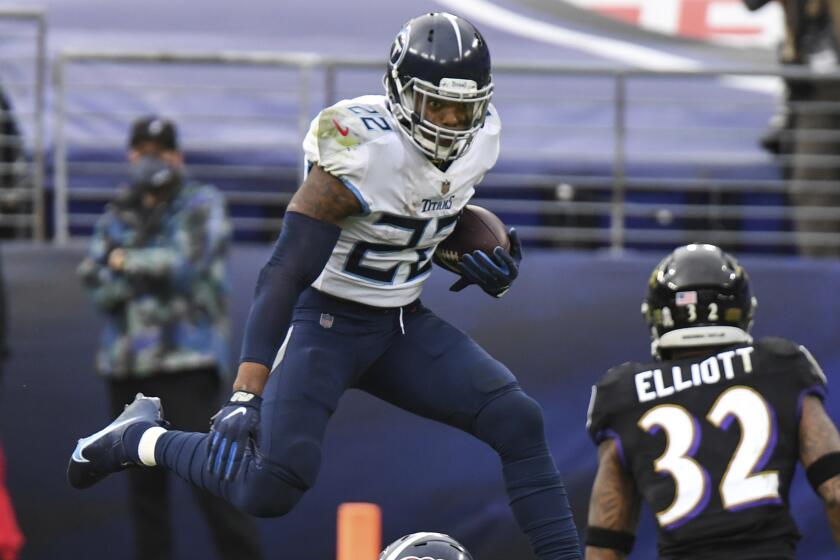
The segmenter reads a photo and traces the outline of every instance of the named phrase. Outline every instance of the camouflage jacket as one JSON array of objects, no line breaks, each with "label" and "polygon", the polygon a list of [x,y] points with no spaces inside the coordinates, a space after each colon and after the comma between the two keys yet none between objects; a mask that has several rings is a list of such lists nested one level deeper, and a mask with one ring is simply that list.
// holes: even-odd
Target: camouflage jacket
[{"label": "camouflage jacket", "polygon": [[[77,269],[84,285],[91,291],[95,305],[105,314],[106,322],[97,358],[97,369],[102,375],[122,378],[145,377],[159,373],[176,372],[216,365],[224,375],[229,364],[229,329],[227,309],[226,257],[231,231],[222,194],[215,187],[186,183],[170,202],[147,214],[132,205],[112,203],[97,223],[87,256]],[[116,248],[123,248],[125,257],[123,270],[117,272],[108,267],[109,253]]]}]

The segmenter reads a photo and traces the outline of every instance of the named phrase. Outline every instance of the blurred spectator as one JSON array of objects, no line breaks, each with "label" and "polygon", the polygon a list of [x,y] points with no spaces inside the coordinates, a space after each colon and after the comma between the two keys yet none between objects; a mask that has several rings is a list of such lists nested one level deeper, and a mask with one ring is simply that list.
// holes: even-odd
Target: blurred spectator
[{"label": "blurred spectator", "polygon": [[[16,560],[24,542],[23,536],[19,528],[14,510],[5,483],[5,459],[2,447],[0,447],[0,560]],[[7,313],[6,304],[6,294],[2,263],[2,258],[0,258],[0,381],[3,377],[3,365],[7,355],[6,336]]]},{"label": "blurred spectator", "polygon": [[[783,125],[792,131],[791,201],[795,207],[794,216],[799,254],[815,257],[840,256],[840,244],[831,241],[840,231],[840,217],[818,215],[819,211],[840,212],[840,188],[831,182],[840,181],[840,114],[840,82],[833,80],[787,80],[789,104],[787,122],[782,118]],[[781,0],[784,9],[786,35],[781,58],[783,64],[807,65],[815,73],[839,72],[840,55],[840,0]],[[757,9],[766,4],[769,0],[744,0],[749,8]],[[779,137],[778,150],[785,152],[784,133]],[[772,135],[768,138],[770,147],[774,147]]]},{"label": "blurred spectator", "polygon": [[[775,113],[771,117],[767,131],[760,137],[759,143],[763,149],[776,156],[783,156],[792,154],[792,136],[795,124],[794,114],[790,106],[802,100],[801,81],[792,80],[783,78],[784,89],[782,102],[778,105]],[[785,179],[790,179],[790,165],[784,165]],[[783,64],[788,64],[780,57],[779,62]]]},{"label": "blurred spectator", "polygon": [[[28,212],[30,203],[25,201],[29,200],[21,194],[10,190],[25,187],[26,165],[21,133],[15,118],[11,103],[4,90],[0,86],[0,216],[13,216],[22,212]],[[10,223],[4,223],[0,218],[0,238],[15,237],[21,228],[16,228]]]},{"label": "blurred spectator", "polygon": [[[210,416],[218,409],[220,380],[228,366],[228,327],[225,259],[231,232],[222,195],[213,187],[184,180],[183,154],[179,151],[174,123],[157,117],[145,117],[133,122],[129,139],[130,184],[122,190],[97,223],[87,258],[81,264],[78,272],[107,320],[97,359],[97,371],[106,378],[114,415],[139,392],[159,396],[173,413],[168,419],[177,430],[202,431],[208,429]],[[167,471],[157,469],[137,469],[130,472],[130,502],[133,519],[136,557],[143,560],[172,559],[172,530],[168,506]],[[220,558],[227,560],[252,560],[261,558],[258,530],[253,520],[218,498],[193,487],[194,495],[210,526]]]}]

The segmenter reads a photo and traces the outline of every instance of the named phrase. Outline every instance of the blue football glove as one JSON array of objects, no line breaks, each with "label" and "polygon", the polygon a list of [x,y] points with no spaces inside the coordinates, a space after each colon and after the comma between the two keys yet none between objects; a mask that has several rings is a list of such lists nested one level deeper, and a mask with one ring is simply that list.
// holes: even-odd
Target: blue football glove
[{"label": "blue football glove", "polygon": [[211,439],[208,453],[207,470],[217,475],[222,475],[225,481],[229,481],[234,478],[238,470],[242,457],[250,439],[256,439],[259,422],[262,398],[256,394],[244,391],[236,391],[231,398],[211,419],[212,423],[210,433]]},{"label": "blue football glove", "polygon": [[457,292],[472,284],[476,284],[488,294],[498,298],[505,294],[518,275],[519,265],[522,259],[521,243],[515,228],[510,228],[509,233],[511,248],[509,253],[499,246],[494,249],[492,257],[481,251],[475,251],[471,254],[464,255],[456,265],[461,273],[461,278],[450,287],[451,291]]}]

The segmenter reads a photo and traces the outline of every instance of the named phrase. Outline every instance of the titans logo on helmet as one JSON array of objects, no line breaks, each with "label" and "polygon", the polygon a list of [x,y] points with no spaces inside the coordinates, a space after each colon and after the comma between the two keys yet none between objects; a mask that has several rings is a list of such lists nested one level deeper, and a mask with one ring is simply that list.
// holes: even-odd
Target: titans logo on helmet
[{"label": "titans logo on helmet", "polygon": [[392,66],[395,67],[399,67],[407,51],[406,46],[408,42],[410,34],[410,25],[402,28],[396,37],[393,43],[389,59]]}]

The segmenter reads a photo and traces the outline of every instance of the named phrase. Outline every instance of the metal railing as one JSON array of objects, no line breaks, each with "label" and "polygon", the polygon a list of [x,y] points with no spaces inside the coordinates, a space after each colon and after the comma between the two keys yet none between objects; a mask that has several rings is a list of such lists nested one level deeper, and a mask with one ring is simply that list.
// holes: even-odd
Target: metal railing
[{"label": "metal railing", "polygon": [[[237,149],[266,154],[283,148],[294,150],[282,136],[301,138],[308,126],[308,111],[299,108],[311,106],[310,72],[319,62],[319,56],[306,53],[172,53],[160,52],[122,53],[62,52],[56,61],[53,70],[55,97],[54,114],[55,238],[58,243],[66,242],[75,226],[89,226],[95,219],[97,212],[69,213],[72,200],[106,200],[114,196],[114,188],[124,170],[118,159],[124,153],[125,137],[130,121],[144,113],[162,113],[174,118],[185,135],[184,148],[212,160],[214,154],[228,155]],[[252,162],[238,163],[235,156],[222,163],[192,163],[189,168],[193,175],[217,183],[220,179],[273,180],[291,175],[299,179],[303,165],[279,167],[276,161],[263,166]],[[259,114],[231,111],[219,113],[218,101],[209,112],[194,111],[196,102],[202,96],[219,96],[223,99],[246,95],[262,98],[273,108],[269,113]],[[116,90],[132,96],[133,111],[121,106],[83,111],[70,107],[68,98],[73,90],[112,95]],[[75,119],[96,120],[103,117],[119,122],[120,126],[109,136],[87,134],[86,140],[74,142],[80,155],[76,160],[69,154],[68,121]],[[105,65],[139,68],[140,81],[116,83],[102,79],[98,70],[88,74],[86,81],[72,83],[69,74],[80,67],[93,67],[100,69]],[[233,204],[284,204],[289,198],[262,192],[252,192],[245,187],[226,191],[228,201]],[[143,68],[156,65],[197,70],[202,82],[178,82],[184,75],[144,76]],[[71,170],[110,180],[111,184],[71,186]],[[243,68],[268,70],[249,77],[254,83],[232,83],[224,70],[236,71]],[[234,226],[241,228],[269,228],[264,219],[234,218]],[[293,82],[278,89],[272,88],[277,72],[291,72]],[[149,92],[166,97],[163,107],[143,101]],[[256,131],[266,139],[259,141],[249,140],[249,132]],[[219,125],[214,129],[200,124],[209,120]],[[228,131],[221,141],[212,135],[223,134],[220,129]],[[85,156],[91,154],[95,159],[84,161]]]},{"label": "metal railing", "polygon": [[[477,191],[476,200],[519,228],[525,239],[550,246],[640,248],[700,240],[719,243],[741,250],[792,252],[801,243],[840,248],[840,236],[828,232],[794,233],[793,218],[798,215],[828,221],[837,218],[837,208],[793,208],[788,204],[786,171],[804,158],[788,154],[773,158],[759,149],[756,143],[778,105],[778,79],[840,80],[840,75],[814,75],[800,68],[722,68],[697,71],[655,71],[524,63],[495,64],[496,104],[504,120],[503,147],[500,161]],[[339,58],[302,53],[129,53],[65,52],[54,64],[55,207],[56,239],[60,243],[90,227],[100,210],[87,203],[109,199],[123,170],[120,160],[130,119],[144,112],[161,112],[175,119],[185,133],[183,143],[192,175],[224,187],[238,232],[267,237],[277,233],[284,209],[299,180],[302,171],[300,141],[317,110],[339,99],[380,92],[383,61]],[[806,188],[832,192],[840,183],[840,178],[807,182]],[[840,159],[822,156],[813,165],[834,167]],[[92,93],[113,97],[100,107],[90,102]],[[113,103],[116,91],[127,97],[123,103]],[[835,109],[810,103],[808,110]]]},{"label": "metal railing", "polygon": [[[11,109],[0,116],[5,128],[12,127],[19,130],[13,135],[2,133],[0,146],[4,151],[4,160],[0,167],[3,183],[0,187],[0,230],[3,236],[23,236],[43,240],[45,236],[44,187],[45,181],[45,147],[44,124],[46,78],[46,18],[44,9],[25,7],[0,6],[0,38],[4,39],[0,52],[0,73],[3,77],[1,85]],[[6,161],[11,153],[15,153],[20,159]]]}]

